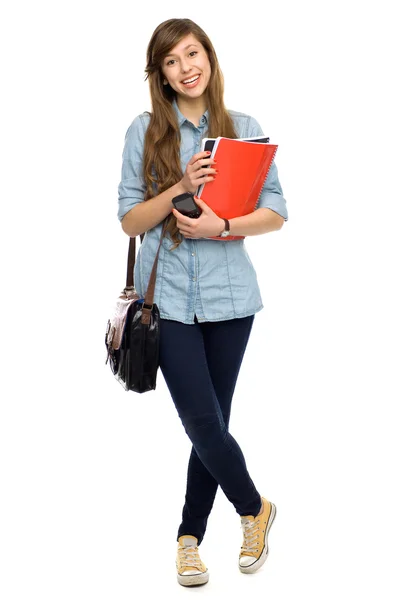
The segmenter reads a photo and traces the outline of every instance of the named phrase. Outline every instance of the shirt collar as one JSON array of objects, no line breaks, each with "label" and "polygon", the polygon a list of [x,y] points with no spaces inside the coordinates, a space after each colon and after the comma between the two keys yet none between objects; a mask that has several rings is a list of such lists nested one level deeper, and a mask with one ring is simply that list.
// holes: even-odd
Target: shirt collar
[{"label": "shirt collar", "polygon": [[[189,122],[187,118],[182,114],[178,107],[177,103],[176,98],[174,98],[172,104],[177,116],[179,127],[181,127],[184,122],[187,121]],[[209,122],[208,121],[209,113],[207,109],[200,119],[200,125],[204,125]]]}]

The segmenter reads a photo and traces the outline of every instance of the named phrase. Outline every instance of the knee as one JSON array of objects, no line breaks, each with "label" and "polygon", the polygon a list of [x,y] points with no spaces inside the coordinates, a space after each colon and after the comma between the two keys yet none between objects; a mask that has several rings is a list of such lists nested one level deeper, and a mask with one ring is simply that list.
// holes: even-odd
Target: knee
[{"label": "knee", "polygon": [[228,431],[226,425],[223,420],[220,419],[218,415],[212,414],[214,415],[203,415],[194,417],[190,417],[183,420],[183,424],[186,432],[196,449],[201,449],[205,450],[209,449],[213,449],[220,444],[224,444],[227,436]]}]

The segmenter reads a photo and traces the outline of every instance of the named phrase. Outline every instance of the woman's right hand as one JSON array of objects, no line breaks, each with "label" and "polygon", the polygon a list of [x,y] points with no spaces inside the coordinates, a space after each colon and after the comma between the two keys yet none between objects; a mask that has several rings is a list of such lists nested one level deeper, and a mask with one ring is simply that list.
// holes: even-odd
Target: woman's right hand
[{"label": "woman's right hand", "polygon": [[210,152],[204,151],[205,152],[200,152],[192,156],[188,163],[183,177],[180,182],[181,185],[186,192],[196,193],[198,187],[204,183],[210,182],[215,179],[216,170],[210,166],[203,168],[203,165],[213,165],[217,163],[210,156]]}]

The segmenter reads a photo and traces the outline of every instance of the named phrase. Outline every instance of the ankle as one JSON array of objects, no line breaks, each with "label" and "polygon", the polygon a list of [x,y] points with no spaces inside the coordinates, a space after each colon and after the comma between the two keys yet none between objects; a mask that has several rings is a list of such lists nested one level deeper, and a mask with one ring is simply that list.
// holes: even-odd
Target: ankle
[{"label": "ankle", "polygon": [[264,506],[263,503],[262,498],[261,501],[261,507],[259,512],[258,512],[257,516],[261,515],[261,514],[263,511]]}]

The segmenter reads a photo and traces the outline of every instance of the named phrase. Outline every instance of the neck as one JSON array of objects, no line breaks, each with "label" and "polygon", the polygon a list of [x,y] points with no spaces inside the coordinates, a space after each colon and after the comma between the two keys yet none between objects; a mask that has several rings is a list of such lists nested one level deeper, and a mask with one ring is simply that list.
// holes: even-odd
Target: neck
[{"label": "neck", "polygon": [[200,119],[206,110],[206,104],[204,96],[200,96],[199,98],[191,99],[181,98],[179,95],[177,99],[177,104],[180,111],[188,120],[192,121],[195,125],[199,126]]}]

